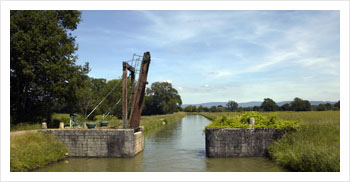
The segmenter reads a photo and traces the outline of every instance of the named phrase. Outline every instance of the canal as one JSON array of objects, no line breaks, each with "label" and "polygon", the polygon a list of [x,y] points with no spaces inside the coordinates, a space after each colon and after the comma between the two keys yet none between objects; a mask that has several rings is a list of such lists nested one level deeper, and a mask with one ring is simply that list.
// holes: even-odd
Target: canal
[{"label": "canal", "polygon": [[69,158],[40,169],[35,172],[188,172],[192,171],[199,172],[270,172],[286,171],[268,159],[263,157],[243,158],[207,158],[205,154],[205,136],[203,130],[211,121],[200,115],[188,115],[180,121],[166,126],[160,130],[145,136],[145,146],[144,151],[132,158]]}]

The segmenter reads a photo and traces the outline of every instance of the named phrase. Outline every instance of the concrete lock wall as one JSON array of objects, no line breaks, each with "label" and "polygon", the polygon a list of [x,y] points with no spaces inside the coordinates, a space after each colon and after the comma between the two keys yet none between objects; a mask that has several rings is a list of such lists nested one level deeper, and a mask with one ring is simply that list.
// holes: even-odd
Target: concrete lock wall
[{"label": "concrete lock wall", "polygon": [[68,151],[68,155],[74,157],[132,157],[144,150],[144,132],[142,127],[141,130],[134,133],[134,129],[93,129],[89,130],[85,129],[55,129],[41,130],[54,135],[66,145]]},{"label": "concrete lock wall", "polygon": [[239,128],[221,129],[217,129],[209,128],[205,130],[206,146],[206,155],[209,157],[246,157],[265,156],[267,153],[267,149],[273,142],[275,140],[282,137],[286,130],[278,130],[271,128],[253,128],[247,129]]}]

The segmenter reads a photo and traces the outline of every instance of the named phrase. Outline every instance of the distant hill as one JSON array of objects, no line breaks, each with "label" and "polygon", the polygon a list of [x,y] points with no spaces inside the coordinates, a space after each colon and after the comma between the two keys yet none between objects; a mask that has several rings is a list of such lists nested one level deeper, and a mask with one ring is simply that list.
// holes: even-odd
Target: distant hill
[{"label": "distant hill", "polygon": [[[208,107],[209,108],[213,106],[216,106],[221,105],[225,107],[226,107],[227,102],[206,102],[208,103],[194,104],[186,104],[182,105],[182,108],[184,108],[189,105],[194,105],[198,107],[201,105],[204,107]],[[239,107],[249,107],[260,106],[262,102],[260,101],[253,101],[249,102],[246,102],[238,103]],[[311,105],[316,105],[329,103],[334,104],[337,102],[331,101],[309,101]],[[277,105],[281,106],[287,103],[291,103],[293,101],[280,101],[282,102],[277,102]]]}]

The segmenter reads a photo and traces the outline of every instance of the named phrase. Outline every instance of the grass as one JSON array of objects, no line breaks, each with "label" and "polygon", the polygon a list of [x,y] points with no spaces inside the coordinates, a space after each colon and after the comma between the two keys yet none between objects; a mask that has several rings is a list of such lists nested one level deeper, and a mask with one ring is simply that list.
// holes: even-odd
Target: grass
[{"label": "grass", "polygon": [[20,123],[16,125],[11,125],[10,130],[11,132],[15,131],[30,130],[41,129],[41,123],[32,124],[24,123]]},{"label": "grass", "polygon": [[[165,124],[169,124],[171,123],[179,120],[187,115],[185,112],[177,112],[179,113],[167,114],[163,115],[141,116],[141,120],[140,125],[143,126],[145,131],[154,129],[162,126]],[[56,113],[52,115],[53,121],[53,123],[48,124],[48,128],[58,128],[60,122],[64,122],[65,125],[69,125],[69,118],[70,120],[69,114]],[[41,129],[41,123],[33,124],[24,123],[20,123],[20,124],[12,126],[11,127],[11,131],[31,130],[36,129]],[[122,128],[122,120],[121,120],[114,116],[108,116],[108,117],[104,119],[104,121],[108,121],[108,127],[115,128]],[[89,120],[85,122],[95,122],[98,124],[101,120],[102,122],[103,115],[96,115],[93,121]],[[80,115],[78,115],[78,122],[82,127],[83,123],[83,117]]]},{"label": "grass", "polygon": [[[162,127],[163,125],[172,123],[179,120],[187,115],[186,114],[185,112],[179,112],[177,113],[161,115],[143,116],[141,116],[140,126],[142,126],[144,127],[144,131],[147,132],[156,128]],[[113,116],[114,117],[109,117],[103,121],[108,121],[108,127],[117,128],[122,128],[122,120],[118,119],[117,118]],[[95,120],[97,120],[97,122],[101,121],[102,117],[102,115],[97,115],[96,117],[95,115]]]},{"label": "grass", "polygon": [[303,127],[300,131],[291,133],[287,133],[283,138],[273,143],[269,148],[270,157],[274,160],[280,165],[292,171],[323,172],[335,172],[340,171],[340,148],[339,125],[332,124],[328,124],[316,125],[310,125]]},{"label": "grass", "polygon": [[340,111],[323,111],[321,112],[302,112],[293,114],[289,112],[283,113],[282,112],[281,117],[292,118],[303,120],[307,123],[301,130],[293,133],[288,133],[282,138],[272,144],[269,148],[270,157],[280,165],[292,171],[309,171],[340,172]]},{"label": "grass", "polygon": [[[54,113],[52,116],[52,121],[49,123],[47,123],[47,127],[50,128],[58,128],[60,122],[64,122],[64,125],[69,125],[70,120],[70,116],[69,114],[61,113]],[[20,123],[16,125],[11,125],[10,129],[11,133],[13,131],[17,131],[30,130],[41,129],[41,122],[39,123],[30,124],[28,123]],[[78,115],[78,120],[80,120],[82,119],[82,115]]]},{"label": "grass", "polygon": [[141,117],[141,121],[140,125],[145,127],[144,128],[145,132],[149,132],[149,131],[163,126],[164,125],[173,123],[180,120],[182,118],[186,116],[186,113],[184,112],[177,112],[177,113],[161,115],[143,116]]},{"label": "grass", "polygon": [[61,143],[58,139],[51,135],[38,132],[36,133],[30,133],[19,135],[11,136],[10,141],[10,172],[16,172],[29,171],[36,168],[41,167],[53,162],[63,159],[66,152],[65,146]]},{"label": "grass", "polygon": [[[269,148],[269,157],[280,165],[292,171],[325,171],[329,172],[336,171],[340,171],[340,111],[313,111],[309,112],[286,112],[260,113],[265,116],[270,116],[274,114],[278,114],[279,118],[286,120],[296,120],[305,123],[299,130],[285,134],[281,139],[273,143]],[[233,116],[238,114],[236,113],[198,113],[212,120],[223,116]]]}]

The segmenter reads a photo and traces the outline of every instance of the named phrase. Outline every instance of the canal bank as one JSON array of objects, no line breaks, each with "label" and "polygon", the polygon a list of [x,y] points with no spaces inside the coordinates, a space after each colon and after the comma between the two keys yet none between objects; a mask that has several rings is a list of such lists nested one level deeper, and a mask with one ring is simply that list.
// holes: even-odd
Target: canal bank
[{"label": "canal bank", "polygon": [[[64,156],[64,154],[69,154],[66,148],[68,148],[56,137],[42,137],[46,133],[41,132],[29,133],[19,131],[17,132],[11,132],[11,147],[10,154],[11,152],[10,160],[11,172],[25,171],[29,171],[34,169],[43,167],[49,164],[51,165],[55,165],[57,161],[64,159],[70,159]],[[141,118],[141,125],[145,126],[145,135],[148,135],[152,133],[160,130],[166,126],[178,122],[182,118],[186,116],[186,112],[180,112],[176,113],[163,115],[143,116]],[[73,151],[74,153],[87,152],[83,142],[80,143],[84,145],[79,148],[82,150]],[[89,142],[97,143],[102,142],[100,140],[105,140],[100,138],[95,140],[93,139]],[[36,139],[32,139],[28,141],[28,139],[33,137]],[[120,121],[116,121],[112,125],[117,123]],[[61,150],[53,150],[57,148]],[[66,142],[70,141],[68,138]],[[61,152],[62,149],[65,152]],[[81,137],[76,139],[83,138]],[[73,138],[72,136],[69,137]]]},{"label": "canal bank", "polygon": [[189,115],[179,121],[172,124],[166,125],[160,130],[153,132],[145,137],[145,146],[144,151],[132,158],[68,158],[63,161],[59,162],[37,170],[37,172],[43,171],[57,172],[61,171],[66,172],[72,172],[76,171],[87,172],[170,172],[184,172],[195,171],[199,172],[222,171],[230,172],[239,171],[252,171],[256,172],[261,171],[285,171],[285,169],[281,168],[269,159],[263,157],[243,158],[207,158],[205,152],[205,137],[203,131],[204,127],[212,122],[211,121],[199,115]]}]

